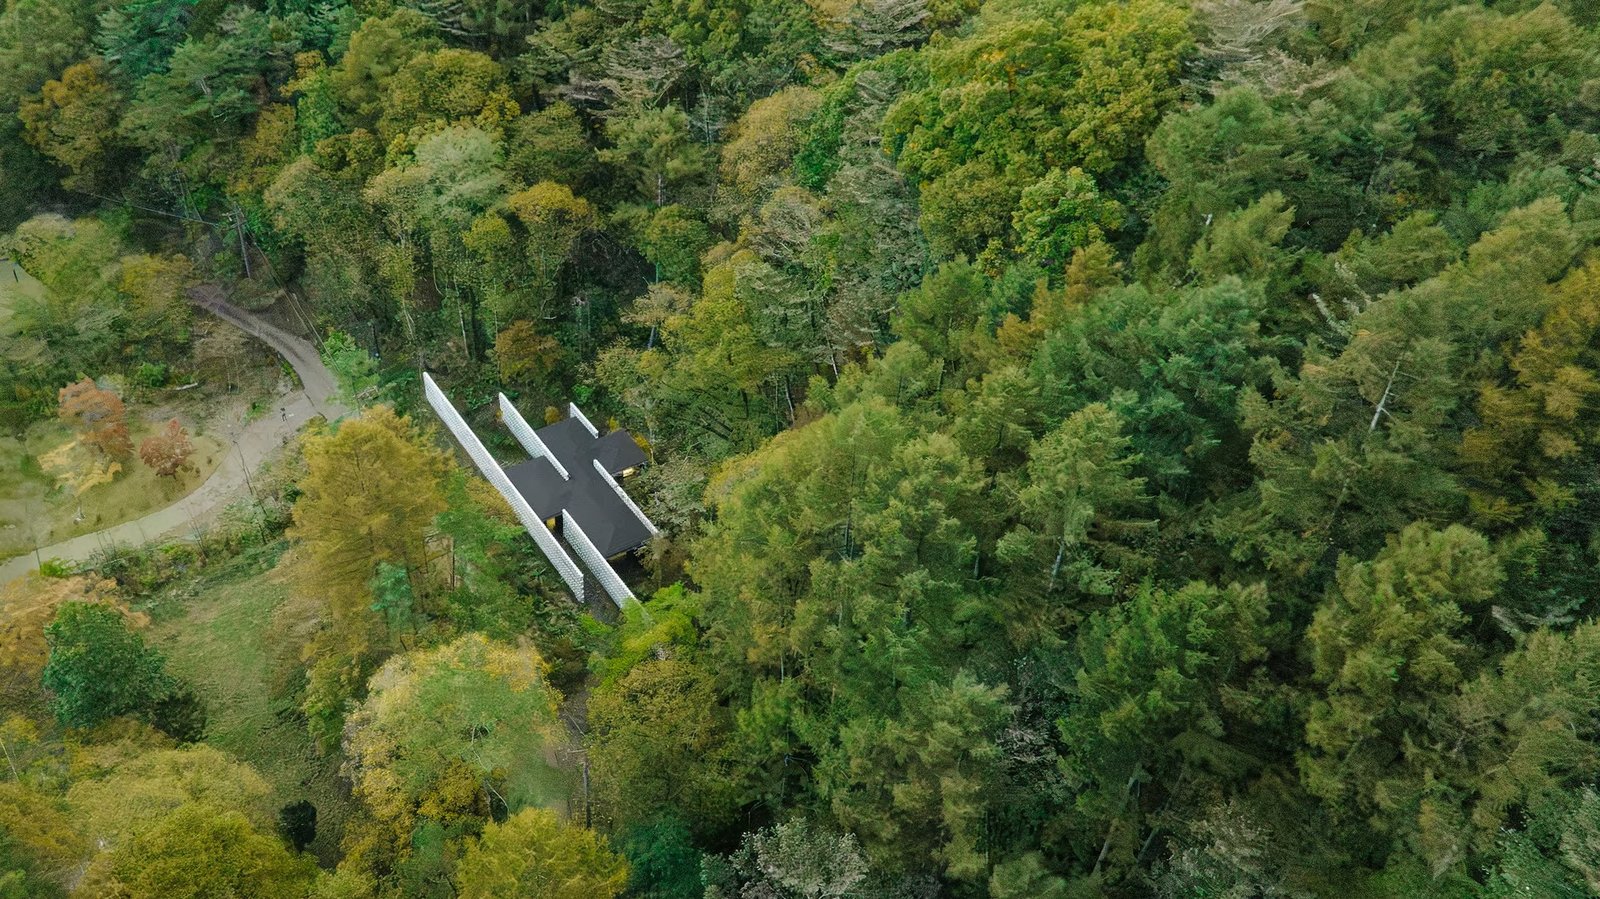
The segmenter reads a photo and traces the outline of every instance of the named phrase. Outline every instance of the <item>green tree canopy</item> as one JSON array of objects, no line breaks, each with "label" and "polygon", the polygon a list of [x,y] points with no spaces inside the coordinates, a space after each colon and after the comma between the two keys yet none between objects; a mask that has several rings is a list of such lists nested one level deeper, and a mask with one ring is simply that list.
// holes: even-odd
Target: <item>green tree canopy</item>
[{"label": "green tree canopy", "polygon": [[487,818],[493,801],[513,810],[565,796],[562,779],[547,757],[557,741],[556,704],[560,696],[546,683],[546,664],[534,650],[510,647],[470,634],[439,648],[394,657],[373,676],[368,698],[349,716],[344,747],[357,792],[379,820],[404,822],[420,815],[448,822],[466,817]]},{"label": "green tree canopy", "polygon": [[130,630],[122,613],[107,605],[69,601],[60,607],[54,620],[44,629],[51,652],[41,675],[44,687],[52,693],[51,708],[62,724],[72,727],[90,727],[119,715],[130,714],[151,715],[159,701],[173,689],[173,683],[165,670],[164,657],[156,650],[147,646],[140,635]]}]

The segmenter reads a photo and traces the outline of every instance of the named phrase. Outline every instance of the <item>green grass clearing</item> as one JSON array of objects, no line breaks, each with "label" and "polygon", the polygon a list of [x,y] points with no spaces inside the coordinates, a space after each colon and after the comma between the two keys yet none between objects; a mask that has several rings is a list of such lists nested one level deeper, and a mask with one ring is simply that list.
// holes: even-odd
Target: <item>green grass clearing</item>
[{"label": "green grass clearing", "polygon": [[10,260],[0,260],[0,336],[10,335],[14,330],[11,323],[17,299],[20,297],[43,298],[45,291],[44,285],[21,269],[17,264]]},{"label": "green grass clearing", "polygon": [[266,645],[274,611],[288,596],[288,587],[275,581],[270,570],[275,553],[255,553],[209,567],[198,579],[181,583],[161,596],[152,612],[157,620],[149,636],[168,658],[169,670],[190,682],[207,707],[208,719],[206,742],[253,765],[273,787],[276,807],[302,799],[310,800],[318,809],[318,833],[310,849],[326,866],[339,859],[339,843],[352,803],[338,777],[338,758],[320,756],[291,703],[272,697],[273,664]]},{"label": "green grass clearing", "polygon": [[[190,433],[194,451],[188,467],[173,478],[162,478],[134,455],[121,463],[123,469],[111,482],[89,488],[80,496],[70,489],[59,488],[53,478],[41,468],[40,459],[75,438],[71,431],[57,420],[34,422],[21,440],[0,436],[0,558],[27,553],[37,545],[43,546],[125,522],[169,505],[199,487],[220,463],[227,448],[210,435]],[[158,424],[130,419],[134,446],[158,429]],[[81,507],[83,520],[75,521]]]}]

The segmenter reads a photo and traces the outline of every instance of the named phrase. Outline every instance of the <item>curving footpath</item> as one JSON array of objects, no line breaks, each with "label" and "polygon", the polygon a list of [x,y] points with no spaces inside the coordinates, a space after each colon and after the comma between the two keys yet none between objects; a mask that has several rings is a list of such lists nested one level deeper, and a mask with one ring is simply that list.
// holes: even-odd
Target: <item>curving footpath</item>
[{"label": "curving footpath", "polygon": [[336,401],[337,383],[311,343],[226,302],[217,286],[206,285],[190,290],[189,300],[269,346],[291,364],[303,387],[278,401],[285,411],[271,410],[246,426],[216,469],[198,488],[176,502],[140,518],[47,546],[0,563],[0,584],[34,571],[40,558],[83,562],[104,548],[116,545],[141,545],[153,539],[193,528],[195,523],[237,499],[247,489],[247,474],[252,472],[312,418],[320,415],[332,421],[349,411]]}]

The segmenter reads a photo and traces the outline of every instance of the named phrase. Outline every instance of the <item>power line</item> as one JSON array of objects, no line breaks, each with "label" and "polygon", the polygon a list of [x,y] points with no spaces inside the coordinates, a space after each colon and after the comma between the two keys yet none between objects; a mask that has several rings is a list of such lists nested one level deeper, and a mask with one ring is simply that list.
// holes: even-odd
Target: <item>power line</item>
[{"label": "power line", "polygon": [[249,246],[260,252],[266,264],[268,273],[274,283],[287,297],[296,315],[307,329],[321,352],[325,343],[319,332],[303,308],[300,299],[293,290],[283,283],[277,274],[269,254],[260,248],[247,224],[240,216],[241,235],[249,237]]},{"label": "power line", "polygon": [[209,226],[220,230],[227,226],[236,229],[240,236],[242,261],[249,272],[248,252],[251,247],[260,253],[267,264],[268,272],[275,284],[288,298],[296,316],[308,331],[320,350],[323,345],[323,339],[293,291],[285,285],[277,275],[269,255],[263,251],[255,240],[241,211],[237,211],[237,203],[233,204],[236,211],[230,214],[231,223],[215,222],[192,216],[177,214],[135,203],[125,198],[114,198],[92,193],[88,195],[113,203],[119,203],[125,206],[158,215]]},{"label": "power line", "polygon": [[118,203],[135,209],[180,220],[198,223],[222,229],[223,224],[185,215],[176,214],[162,210],[144,206],[125,199],[112,198],[97,194],[92,193],[88,195],[113,203]]}]

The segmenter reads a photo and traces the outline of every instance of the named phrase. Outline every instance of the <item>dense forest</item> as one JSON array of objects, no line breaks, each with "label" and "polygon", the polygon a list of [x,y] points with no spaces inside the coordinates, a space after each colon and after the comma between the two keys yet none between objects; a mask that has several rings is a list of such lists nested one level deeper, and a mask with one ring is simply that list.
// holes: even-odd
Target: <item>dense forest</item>
[{"label": "dense forest", "polygon": [[[318,339],[350,415],[310,426],[251,481],[249,497],[202,535],[58,563],[0,589],[0,897],[638,897],[728,899],[1180,897],[1576,897],[1600,895],[1600,323],[1600,4],[1587,0],[420,0],[6,0],[0,3],[0,250],[43,286],[0,318],[0,430],[69,422],[106,481],[134,462],[121,406],[182,387],[230,384],[251,351],[188,301],[202,285]],[[464,464],[420,394],[426,370],[491,434],[498,391],[553,422],[569,400],[635,434],[652,460],[629,489],[663,531],[624,568],[643,603],[599,618],[574,602],[499,497]],[[193,650],[199,598],[266,609],[235,643]],[[145,461],[168,475],[190,454],[176,419]],[[249,688],[264,711],[242,730],[227,697]]]}]

